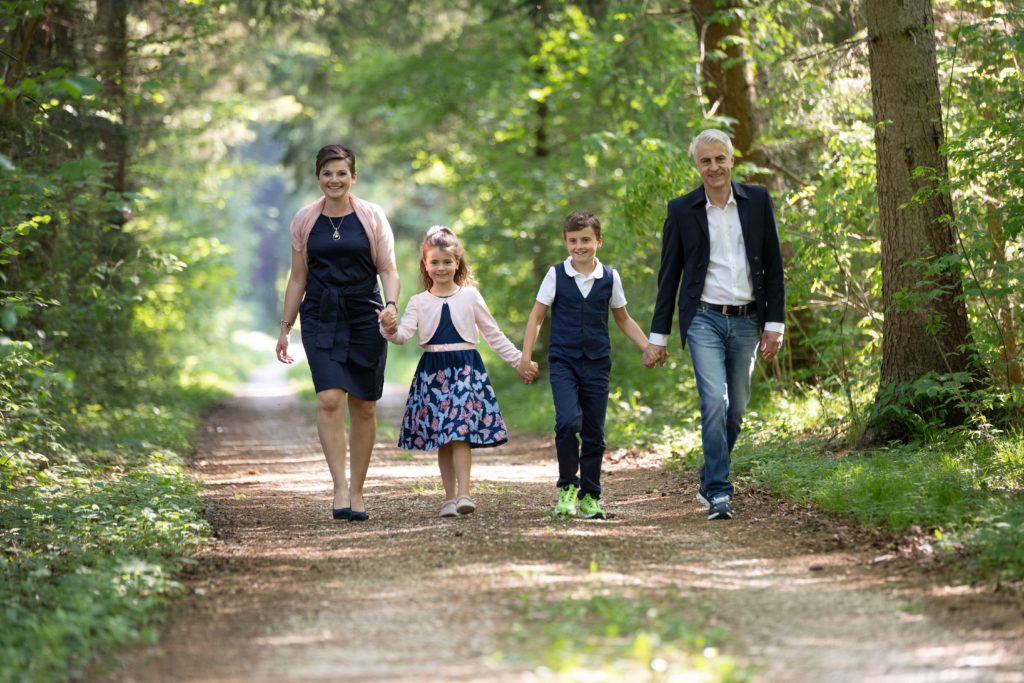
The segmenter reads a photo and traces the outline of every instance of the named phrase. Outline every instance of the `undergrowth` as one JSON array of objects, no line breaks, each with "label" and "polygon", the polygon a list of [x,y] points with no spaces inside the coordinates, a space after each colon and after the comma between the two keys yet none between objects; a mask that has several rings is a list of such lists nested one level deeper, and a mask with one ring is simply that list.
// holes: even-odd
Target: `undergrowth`
[{"label": "undergrowth", "polygon": [[3,424],[11,439],[0,446],[0,612],[0,683],[41,683],[62,680],[111,663],[110,654],[128,643],[154,641],[162,606],[183,589],[178,579],[197,546],[209,536],[197,484],[184,470],[184,458],[188,455],[203,408],[228,395],[228,382],[239,379],[245,367],[255,362],[255,353],[243,343],[228,349],[218,375],[198,368],[177,378],[155,377],[141,382],[131,395],[93,393],[90,402],[77,401],[72,385],[33,406],[36,420]]}]

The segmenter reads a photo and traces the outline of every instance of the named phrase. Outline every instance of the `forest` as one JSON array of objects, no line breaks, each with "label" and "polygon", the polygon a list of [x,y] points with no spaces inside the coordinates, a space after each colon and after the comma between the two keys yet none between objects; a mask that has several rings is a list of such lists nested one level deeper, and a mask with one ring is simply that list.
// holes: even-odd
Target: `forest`
[{"label": "forest", "polygon": [[[696,132],[711,127],[729,131],[737,151],[734,179],[768,186],[774,200],[785,262],[787,313],[783,352],[755,369],[754,396],[735,464],[740,477],[870,529],[919,529],[969,580],[1019,592],[1024,570],[1024,10],[1017,0],[649,0],[645,1],[349,0],[0,0],[0,605],[0,681],[64,680],[123,643],[154,639],[154,619],[182,589],[179,576],[210,532],[196,482],[184,468],[202,415],[255,367],[271,362],[289,264],[289,221],[297,209],[318,196],[313,159],[322,144],[343,143],[358,155],[358,194],[385,207],[398,242],[403,302],[418,291],[418,244],[431,224],[449,225],[460,236],[492,313],[517,345],[546,269],[565,258],[560,224],[571,210],[590,209],[605,225],[600,258],[621,273],[631,316],[649,332],[666,202],[701,184],[687,147]],[[690,358],[672,336],[667,367],[648,371],[624,336],[614,331],[608,450],[661,452],[670,467],[693,467],[700,459],[699,410]],[[525,388],[512,369],[492,363],[511,427],[525,433],[550,433],[553,414],[543,381]],[[393,352],[388,381],[406,385],[416,349]]]}]

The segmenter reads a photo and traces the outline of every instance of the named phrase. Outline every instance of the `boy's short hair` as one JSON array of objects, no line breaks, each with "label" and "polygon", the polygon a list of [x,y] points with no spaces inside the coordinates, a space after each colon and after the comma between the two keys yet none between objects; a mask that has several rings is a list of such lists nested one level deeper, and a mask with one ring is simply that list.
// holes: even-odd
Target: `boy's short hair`
[{"label": "boy's short hair", "polygon": [[589,211],[575,211],[568,215],[563,224],[563,238],[568,233],[582,230],[588,227],[593,228],[595,237],[601,238],[601,223],[595,214]]}]

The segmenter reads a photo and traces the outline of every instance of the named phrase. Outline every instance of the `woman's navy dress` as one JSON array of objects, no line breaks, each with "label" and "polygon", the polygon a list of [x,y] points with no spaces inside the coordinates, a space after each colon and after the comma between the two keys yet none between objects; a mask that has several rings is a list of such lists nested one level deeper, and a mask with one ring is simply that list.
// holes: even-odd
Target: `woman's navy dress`
[{"label": "woman's navy dress", "polygon": [[387,343],[380,333],[376,310],[382,307],[376,268],[372,258],[369,239],[355,212],[342,216],[338,240],[333,239],[334,230],[327,216],[319,216],[309,236],[307,245],[308,273],[305,296],[300,307],[302,340],[316,392],[338,387],[362,400],[379,400],[383,391]]},{"label": "woman's navy dress", "polygon": [[[475,349],[437,352],[423,352],[412,382],[398,442],[399,448],[432,451],[452,441],[467,441],[472,448],[494,447],[508,442],[508,434],[496,397],[479,352]],[[441,322],[428,344],[446,344],[465,343],[453,324],[447,302],[442,305]]]}]

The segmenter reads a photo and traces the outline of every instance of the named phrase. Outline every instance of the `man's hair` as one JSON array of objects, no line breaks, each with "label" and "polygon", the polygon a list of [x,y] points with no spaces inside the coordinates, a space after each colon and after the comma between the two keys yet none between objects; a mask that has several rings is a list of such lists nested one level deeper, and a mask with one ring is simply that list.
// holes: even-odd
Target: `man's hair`
[{"label": "man's hair", "polygon": [[589,211],[575,211],[568,215],[563,224],[563,238],[568,233],[582,230],[588,227],[592,227],[596,238],[601,238],[601,225],[599,220],[595,214]]},{"label": "man's hair", "polygon": [[697,149],[700,144],[711,143],[722,143],[726,148],[729,156],[734,156],[734,149],[731,139],[727,133],[717,129],[705,129],[696,135],[689,146],[689,153],[696,164],[697,160]]},{"label": "man's hair", "polygon": [[354,153],[349,149],[338,144],[331,144],[323,147],[319,150],[316,160],[316,175],[318,176],[325,164],[334,160],[341,160],[346,161],[350,172],[354,174],[356,170],[356,161]]}]

